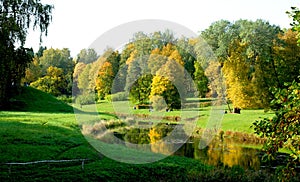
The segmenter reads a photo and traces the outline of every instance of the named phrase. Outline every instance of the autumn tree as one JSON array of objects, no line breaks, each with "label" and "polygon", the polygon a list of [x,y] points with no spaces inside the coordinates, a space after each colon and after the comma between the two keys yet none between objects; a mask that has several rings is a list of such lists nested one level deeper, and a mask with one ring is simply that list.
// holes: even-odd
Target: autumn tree
[{"label": "autumn tree", "polygon": [[22,0],[2,0],[0,3],[0,55],[1,59],[0,66],[0,108],[5,106],[8,102],[14,89],[20,87],[21,78],[24,77],[26,67],[28,63],[32,61],[33,55],[33,51],[30,49],[24,47],[28,32],[28,29],[33,28],[39,28],[41,32],[41,37],[44,32],[47,36],[47,29],[50,23],[52,17],[51,15],[53,7],[54,6],[42,4],[40,0],[34,0],[30,1]]},{"label": "autumn tree", "polygon": [[58,96],[66,92],[65,87],[66,89],[67,84],[68,83],[64,82],[64,77],[63,70],[64,69],[51,66],[49,68],[48,66],[47,72],[45,76],[40,78],[36,81],[29,85],[40,90],[51,94],[55,96]]},{"label": "autumn tree", "polygon": [[157,70],[152,82],[151,86],[150,101],[155,103],[157,96],[161,96],[165,100],[166,104],[169,109],[174,109],[172,108],[179,109],[181,106],[181,101],[185,96],[185,91],[183,83],[184,77],[184,64],[180,55],[176,47],[169,43],[163,47],[160,53],[162,59],[167,58],[167,62],[159,69]]},{"label": "autumn tree", "polygon": [[[235,64],[233,60],[240,61],[242,59],[249,65],[246,70],[242,70],[249,75],[249,84],[252,84],[251,91],[238,93],[229,95],[235,95],[236,98],[253,98],[251,94],[256,93],[255,99],[244,101],[250,104],[242,106],[244,107],[260,107],[269,108],[269,102],[273,96],[271,92],[269,92],[269,88],[277,84],[278,82],[276,75],[275,61],[274,56],[274,44],[278,39],[278,34],[281,30],[278,26],[272,25],[265,21],[261,20],[252,21],[246,20],[238,20],[233,24],[227,21],[222,20],[213,24],[206,30],[201,33],[201,35],[207,42],[215,53],[217,58],[221,65],[227,64],[227,68],[223,70],[225,75],[227,74],[227,79],[231,79],[226,72],[230,72],[230,63]],[[235,85],[229,85],[234,82],[227,81],[227,88],[242,87],[242,82],[239,87],[237,81]],[[239,52],[243,58],[232,58],[238,56],[235,51]],[[241,45],[245,46],[242,50],[238,48]],[[231,60],[227,63],[226,63],[229,59]],[[233,74],[239,74],[238,72]],[[254,106],[253,103],[257,103]],[[231,68],[235,69],[234,66]],[[203,52],[202,49],[199,50]],[[238,95],[243,94],[245,95]]]},{"label": "autumn tree", "polygon": [[25,83],[29,84],[37,80],[38,80],[38,78],[42,77],[42,69],[40,64],[39,57],[37,56],[35,56],[32,61],[26,69],[25,72],[25,76],[22,82]]},{"label": "autumn tree", "polygon": [[239,45],[235,45],[235,49],[231,49],[230,56],[225,62],[223,68],[224,75],[226,80],[227,88],[227,97],[232,101],[234,108],[238,109],[242,109],[250,107],[251,108],[255,108],[258,104],[257,102],[259,101],[253,89],[254,85],[252,79],[253,81],[253,71],[251,71],[251,67],[252,67],[251,63],[247,61],[247,57],[245,55],[245,50],[247,46],[246,44],[241,44],[238,40],[237,43]]},{"label": "autumn tree", "polygon": [[98,97],[100,99],[104,99],[107,95],[111,94],[111,91],[113,79],[113,67],[111,63],[109,62],[105,62],[101,67],[98,73],[96,80],[95,90],[97,91]]},{"label": "autumn tree", "polygon": [[150,93],[149,88],[150,84],[151,86],[151,81],[152,77],[148,73],[148,67],[147,63],[150,51],[152,50],[151,39],[145,34],[140,32],[136,34],[135,33],[134,40],[130,45],[131,51],[126,61],[127,71],[126,75],[126,79],[125,92],[129,92],[129,96],[132,102],[140,104],[149,102],[148,101],[148,97]]},{"label": "autumn tree", "polygon": [[289,29],[279,34],[279,42],[275,45],[274,46],[274,57],[275,61],[274,65],[276,73],[276,80],[278,80],[278,84],[274,86],[281,88],[285,87],[284,83],[295,81],[299,82],[300,68],[299,59],[300,61],[300,48],[297,44],[297,32],[294,31],[290,29]]}]

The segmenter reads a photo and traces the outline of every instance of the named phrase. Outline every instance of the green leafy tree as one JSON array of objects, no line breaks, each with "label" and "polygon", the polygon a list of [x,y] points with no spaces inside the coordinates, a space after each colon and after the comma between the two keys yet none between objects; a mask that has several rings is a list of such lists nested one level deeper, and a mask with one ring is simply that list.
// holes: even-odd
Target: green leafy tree
[{"label": "green leafy tree", "polygon": [[[266,138],[267,140],[263,148],[266,153],[264,157],[270,160],[276,160],[276,156],[280,148],[288,149],[291,153],[287,163],[280,171],[278,177],[280,181],[289,181],[291,177],[296,174],[296,167],[300,165],[300,129],[299,131],[300,123],[300,91],[299,74],[298,78],[291,82],[285,82],[282,88],[270,87],[274,97],[271,103],[271,107],[275,112],[275,116],[270,119],[266,119],[254,122],[253,124],[255,132],[262,137]],[[284,74],[287,74],[287,70],[291,70],[292,77],[286,75],[288,80],[297,75],[298,70],[294,71],[293,67],[298,60],[298,49],[295,45],[295,34],[297,34],[298,43],[299,45],[299,32],[300,12],[298,8],[293,7],[291,12],[288,14],[294,19],[292,24],[296,33],[289,31],[285,32],[285,35],[281,35],[279,36],[286,44],[275,47],[275,51],[278,64],[284,64],[277,67],[278,72],[281,71],[278,78],[285,80],[285,78],[282,78]],[[287,65],[283,63],[287,60]],[[294,65],[289,65],[290,63]]]},{"label": "green leafy tree", "polygon": [[56,49],[50,48],[52,49],[48,49],[43,52],[43,56],[41,57],[40,58],[40,63],[42,67],[45,71],[51,66],[53,67],[62,68],[65,74],[73,73],[74,67],[75,67],[75,63],[72,58],[70,54],[70,50],[66,48],[62,49]]},{"label": "green leafy tree", "polygon": [[275,115],[272,119],[266,119],[254,122],[254,129],[256,133],[263,137],[268,138],[264,145],[263,149],[266,153],[265,157],[270,160],[276,160],[276,155],[279,149],[283,148],[288,149],[291,153],[288,162],[282,170],[282,174],[278,177],[283,181],[288,180],[296,174],[296,166],[299,166],[300,162],[300,142],[299,144],[300,136],[300,83],[294,82],[285,85],[291,85],[287,88],[281,89],[273,89],[275,97],[271,102],[271,106],[276,110]]},{"label": "green leafy tree", "polygon": [[81,94],[90,93],[94,91],[89,88],[90,79],[89,75],[91,68],[91,64],[89,64],[84,67],[82,72],[81,73],[78,77],[78,81],[77,85],[79,89]]},{"label": "green leafy tree", "polygon": [[81,75],[86,66],[87,65],[81,62],[80,62],[78,63],[77,63],[74,69],[73,78],[73,85],[72,94],[75,95],[79,94],[80,92],[78,85],[78,81],[79,75]]},{"label": "green leafy tree", "polygon": [[47,73],[48,68],[53,67],[61,68],[63,71],[64,76],[62,82],[66,82],[66,86],[61,93],[61,94],[67,95],[71,95],[72,93],[73,77],[73,73],[75,65],[75,63],[72,58],[70,54],[70,50],[66,48],[62,49],[55,49],[51,48],[43,51],[43,56],[38,60],[40,60],[40,64],[44,75],[45,75],[45,70]]},{"label": "green leafy tree", "polygon": [[50,23],[51,19],[51,13],[54,6],[48,5],[44,5],[38,0],[26,1],[28,0],[2,0],[0,3],[0,58],[1,56],[0,65],[0,107],[4,107],[8,102],[14,89],[20,87],[21,78],[24,77],[26,67],[28,63],[32,61],[33,55],[32,50],[24,47],[28,31],[32,26],[34,30],[37,26],[40,30],[42,35],[44,32],[47,36],[47,29]]},{"label": "green leafy tree", "polygon": [[[230,22],[226,20],[220,20],[211,24],[206,30],[202,31],[197,42],[195,46],[197,54],[202,56],[206,53],[210,53],[212,51],[206,51],[209,45],[213,52],[214,52],[220,63],[224,62],[228,56],[228,51],[229,47],[228,47],[233,37],[237,36],[236,30],[236,26]],[[210,58],[212,56],[208,55],[204,57]],[[205,42],[201,40],[204,38]]]},{"label": "green leafy tree", "polygon": [[88,48],[90,49],[82,49],[78,55],[77,56],[77,62],[81,62],[85,64],[88,64],[93,62],[97,60],[98,56],[96,51],[94,49]]},{"label": "green leafy tree", "polygon": [[293,26],[293,30],[297,32],[298,43],[300,46],[300,11],[298,7],[291,7],[291,11],[287,11],[287,13],[292,19],[292,21],[291,25]]},{"label": "green leafy tree", "polygon": [[151,90],[151,85],[153,76],[148,74],[144,74],[146,75],[141,75],[133,84],[131,87],[129,94],[129,96],[132,102],[135,103],[141,104],[145,104],[149,103],[149,97]]},{"label": "green leafy tree", "polygon": [[207,92],[208,92],[208,78],[206,77],[204,69],[202,67],[200,62],[196,61],[194,63],[195,72],[194,70],[194,80],[196,84],[198,90],[197,90],[198,92],[198,96],[201,97],[205,97]]}]

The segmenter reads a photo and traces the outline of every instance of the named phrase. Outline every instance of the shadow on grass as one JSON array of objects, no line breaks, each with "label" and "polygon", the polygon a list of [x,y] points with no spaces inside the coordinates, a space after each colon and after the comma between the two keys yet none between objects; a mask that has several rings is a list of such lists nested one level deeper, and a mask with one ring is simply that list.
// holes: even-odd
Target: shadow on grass
[{"label": "shadow on grass", "polygon": [[22,87],[20,90],[19,94],[17,94],[10,99],[10,100],[2,110],[9,111],[24,111],[33,112],[52,113],[73,113],[73,107],[63,102],[58,100],[53,96],[51,95],[36,89],[29,87]]},{"label": "shadow on grass", "polygon": [[0,135],[1,139],[0,144],[0,151],[1,155],[0,157],[1,163],[12,162],[25,162],[43,160],[57,160],[64,159],[85,158],[89,158],[89,159],[97,157],[96,151],[92,148],[82,135],[79,130],[69,129],[64,127],[58,126],[45,125],[39,124],[35,122],[31,123],[26,123],[14,121],[8,121],[10,122],[2,121],[6,119],[2,117],[0,124]]}]

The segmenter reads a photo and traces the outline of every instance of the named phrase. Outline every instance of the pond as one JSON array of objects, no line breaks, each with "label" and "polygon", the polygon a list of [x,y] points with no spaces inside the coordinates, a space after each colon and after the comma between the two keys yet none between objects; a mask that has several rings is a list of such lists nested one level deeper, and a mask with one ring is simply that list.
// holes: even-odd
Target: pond
[{"label": "pond", "polygon": [[[254,147],[248,143],[243,143],[232,138],[220,135],[214,136],[208,143],[201,139],[201,135],[193,136],[192,137],[186,136],[183,130],[176,130],[176,136],[181,136],[178,138],[185,138],[188,140],[173,140],[168,137],[177,126],[173,124],[161,123],[148,127],[144,124],[143,127],[127,127],[123,123],[112,126],[110,130],[110,134],[113,134],[115,139],[106,136],[107,133],[97,137],[96,138],[107,143],[117,143],[122,145],[126,145],[126,143],[139,144],[152,144],[150,145],[144,145],[148,150],[154,153],[161,153],[159,154],[182,156],[192,158],[200,161],[208,165],[230,167],[239,166],[245,169],[252,169],[259,170],[262,166],[261,158],[262,154],[258,147]],[[97,124],[96,130],[101,130],[100,124]],[[116,142],[116,138],[120,141],[125,141],[124,143]],[[94,135],[99,132],[93,131]],[[92,127],[95,129],[96,124]]]}]

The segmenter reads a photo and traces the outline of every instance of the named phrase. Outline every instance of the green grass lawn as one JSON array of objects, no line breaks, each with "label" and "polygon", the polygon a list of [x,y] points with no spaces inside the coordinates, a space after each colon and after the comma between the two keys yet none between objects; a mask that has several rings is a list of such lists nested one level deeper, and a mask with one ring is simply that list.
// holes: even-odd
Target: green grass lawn
[{"label": "green grass lawn", "polygon": [[[252,133],[255,131],[250,127],[254,121],[266,118],[270,118],[274,116],[274,113],[270,111],[265,113],[263,109],[256,110],[241,110],[241,114],[234,114],[230,113],[224,114],[217,114],[216,119],[220,124],[220,129],[224,131],[235,131],[248,133]],[[100,113],[107,113],[122,112],[126,113],[137,114],[143,114],[148,115],[153,114],[147,109],[140,109],[134,110],[132,105],[128,105],[128,110],[117,107],[113,107],[112,103],[105,101],[103,101],[97,104],[97,108]],[[206,107],[201,107],[199,110],[199,119],[197,122],[197,127],[204,128],[208,127],[208,121],[214,122],[214,120],[210,118],[213,108],[210,106]],[[157,115],[164,116],[177,116],[184,115],[188,109],[183,109],[183,111],[176,110],[171,112],[159,111]],[[100,116],[106,119],[115,119],[115,118],[104,114]],[[84,110],[88,110],[92,105],[83,106]],[[120,101],[113,104],[117,104],[120,103],[126,106],[125,101]],[[227,109],[225,106],[222,108]]]},{"label": "green grass lawn", "polygon": [[[217,169],[205,165],[198,161],[183,157],[171,156],[159,161],[152,163],[139,165],[122,163],[112,160],[102,155],[92,147],[82,135],[74,115],[72,107],[55,99],[54,97],[34,89],[28,87],[23,89],[22,94],[14,98],[16,103],[22,103],[22,106],[18,105],[11,107],[12,111],[0,111],[0,181],[176,181],[223,180],[232,180],[247,181],[250,179],[257,180],[266,175],[259,172],[248,171],[238,174],[236,170],[241,171],[239,168],[229,169]],[[36,164],[24,165],[10,165],[5,163],[18,162],[25,162],[45,160],[65,160],[67,159],[88,159],[82,169],[82,162]],[[106,112],[111,112],[112,108],[108,103],[102,103],[98,109],[103,117],[107,119],[113,119],[116,117]],[[226,117],[232,117],[235,121],[239,121],[246,112],[239,115],[226,115],[223,122],[226,123]],[[84,114],[87,109],[93,106],[83,106],[82,111],[75,110]],[[228,127],[234,127],[238,129],[233,122],[227,124]],[[178,111],[167,113],[169,115],[176,115]],[[254,118],[249,110],[248,116]],[[260,111],[255,114],[260,116]],[[246,121],[244,125],[246,129]],[[134,110],[137,113],[141,112]]]}]

